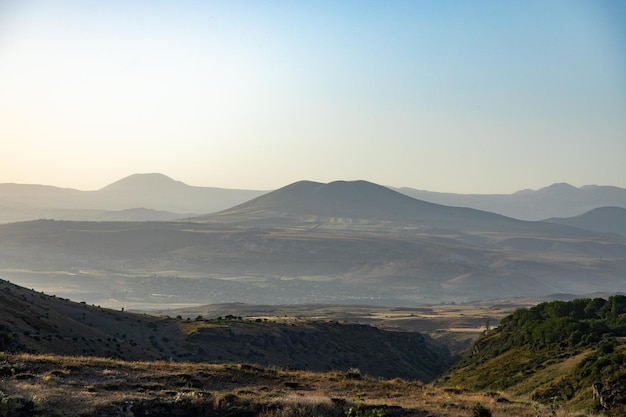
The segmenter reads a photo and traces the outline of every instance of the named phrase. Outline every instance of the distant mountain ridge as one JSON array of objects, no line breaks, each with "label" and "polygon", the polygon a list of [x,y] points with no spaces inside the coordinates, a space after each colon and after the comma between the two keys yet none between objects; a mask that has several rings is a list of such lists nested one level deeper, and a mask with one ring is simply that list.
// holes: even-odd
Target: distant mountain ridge
[{"label": "distant mountain ridge", "polygon": [[587,185],[578,188],[566,183],[558,183],[536,190],[522,190],[512,194],[465,194],[441,193],[414,189],[409,187],[393,188],[399,192],[418,199],[444,205],[473,208],[500,214],[517,219],[533,221],[556,217],[568,217],[577,216],[596,208],[610,206],[626,208],[626,189],[610,186]]},{"label": "distant mountain ridge", "polygon": [[104,202],[114,201],[116,205],[115,209],[142,207],[170,211],[178,213],[197,213],[201,214],[213,212],[227,208],[265,193],[266,191],[243,190],[208,187],[202,187],[190,186],[180,181],[176,181],[162,174],[154,173],[150,174],[134,174],[113,183],[95,192],[100,200]]},{"label": "distant mountain ridge", "polygon": [[[232,208],[269,192],[267,191],[190,186],[160,173],[131,174],[96,191],[87,191],[43,185],[5,183],[0,185],[0,223],[4,223],[42,218],[51,218],[61,220],[169,220],[214,213]],[[576,216],[596,208],[610,206],[626,208],[626,190],[618,187],[589,185],[577,188],[565,183],[561,183],[535,190],[522,190],[512,194],[491,195],[487,194],[457,194],[426,191],[405,187],[401,188],[385,187],[418,200],[444,206],[463,207],[494,213],[520,220],[542,220],[547,218]],[[327,193],[337,192],[343,181],[335,181],[327,189],[315,191],[317,200]],[[319,187],[320,183],[301,181],[296,184],[304,190],[304,186]],[[159,213],[135,211],[129,218],[129,213],[120,211],[141,208]],[[367,202],[368,210],[373,213],[372,202]],[[360,186],[373,183],[362,181]],[[301,206],[306,207],[305,202],[300,202]],[[354,193],[351,198],[359,198]]]},{"label": "distant mountain ridge", "polygon": [[180,189],[185,189],[190,186],[181,181],[175,180],[161,173],[149,173],[145,174],[135,174],[125,177],[102,188],[98,191],[105,192],[110,192],[146,190],[161,190],[166,189],[170,191],[177,188]]},{"label": "distant mountain ridge", "polygon": [[81,191],[73,189],[39,185],[6,183],[0,185],[0,223],[4,223],[42,218],[52,218],[62,220],[131,220],[135,221],[146,220],[169,220],[219,211],[248,200],[264,193],[264,191],[229,189],[191,186],[158,173],[131,175],[95,191]]}]

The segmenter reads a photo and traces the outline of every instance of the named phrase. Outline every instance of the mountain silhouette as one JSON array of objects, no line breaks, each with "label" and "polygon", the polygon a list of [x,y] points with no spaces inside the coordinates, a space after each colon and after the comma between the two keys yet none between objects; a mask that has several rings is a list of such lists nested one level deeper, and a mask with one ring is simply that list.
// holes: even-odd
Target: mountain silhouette
[{"label": "mountain silhouette", "polygon": [[268,225],[343,225],[351,227],[379,225],[387,227],[391,224],[429,229],[501,231],[542,231],[571,233],[571,229],[559,228],[552,224],[533,222],[526,222],[487,212],[469,208],[445,206],[415,199],[386,187],[366,181],[337,181],[326,184],[308,181],[299,181],[229,209],[198,219],[211,222],[242,223],[267,226]]},{"label": "mountain silhouette", "polygon": [[[171,214],[156,215],[152,212],[133,212],[132,220],[175,219],[214,213],[236,206],[267,193],[268,191],[246,190],[191,186],[160,173],[131,174],[96,191],[83,191],[46,185],[16,184],[8,183],[0,184],[0,223],[46,218],[73,220],[85,220],[122,219],[128,218],[128,213],[113,213],[117,211],[142,208]],[[523,220],[538,220],[576,216],[596,208],[610,206],[626,208],[626,190],[618,187],[589,185],[577,188],[565,183],[558,183],[536,190],[524,190],[511,194],[456,194],[425,191],[408,188],[388,188],[411,198],[439,205],[471,208]],[[357,205],[359,195],[365,197],[367,181],[338,181],[328,184],[302,181],[291,185],[306,194],[306,187],[313,189],[322,185],[327,186],[314,191],[316,201],[321,201],[334,193],[349,193],[350,199],[342,206]],[[357,211],[367,208],[370,212],[366,217],[371,220],[375,210],[381,204],[368,196]],[[298,205],[309,208],[306,197],[294,198],[291,204],[294,208]],[[332,212],[323,213],[324,207],[317,207],[316,215],[335,216]],[[341,206],[336,198],[327,209],[337,210]],[[346,212],[342,219],[360,218],[352,214]],[[396,210],[386,206],[383,211],[388,215]],[[279,200],[280,195],[273,195],[276,204]],[[396,195],[392,200],[400,202]],[[253,204],[268,204],[261,201]]]},{"label": "mountain silhouette", "polygon": [[[85,191],[41,185],[17,184],[0,184],[0,223],[46,218],[76,220],[99,220],[111,219],[120,220],[128,218],[134,220],[172,219],[215,212],[228,208],[265,193],[265,191],[245,190],[190,186],[159,173],[133,174],[95,191]],[[140,208],[149,209],[141,212]]]},{"label": "mountain silhouette", "polygon": [[143,192],[155,191],[164,192],[171,192],[188,188],[189,186],[181,181],[177,181],[161,173],[149,173],[145,174],[134,174],[121,179],[100,189],[99,192],[134,192],[138,191]]},{"label": "mountain silhouette", "polygon": [[137,174],[126,177],[94,192],[96,200],[115,205],[113,209],[121,209],[141,207],[180,213],[209,213],[226,208],[250,199],[263,193],[262,191],[240,190],[190,186],[180,181],[176,181],[165,175],[157,173]]}]

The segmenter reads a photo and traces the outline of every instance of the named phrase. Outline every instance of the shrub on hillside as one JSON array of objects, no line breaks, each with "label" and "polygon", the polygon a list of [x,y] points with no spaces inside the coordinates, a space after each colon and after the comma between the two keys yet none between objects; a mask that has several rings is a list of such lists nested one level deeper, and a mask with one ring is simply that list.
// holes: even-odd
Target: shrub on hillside
[{"label": "shrub on hillside", "polygon": [[[502,319],[500,326],[495,330],[484,336],[477,342],[477,349],[491,357],[495,356],[514,347],[525,347],[535,350],[543,350],[547,348],[572,348],[592,346],[600,342],[608,336],[617,337],[626,335],[626,296],[611,296],[608,300],[600,299],[580,299],[567,302],[561,301],[555,301],[540,304],[529,309],[521,309]],[[604,345],[602,350],[610,350],[611,345]],[[497,339],[497,343],[490,342]]]},{"label": "shrub on hillside", "polygon": [[490,410],[479,403],[476,403],[472,408],[472,417],[492,417],[492,414]]}]

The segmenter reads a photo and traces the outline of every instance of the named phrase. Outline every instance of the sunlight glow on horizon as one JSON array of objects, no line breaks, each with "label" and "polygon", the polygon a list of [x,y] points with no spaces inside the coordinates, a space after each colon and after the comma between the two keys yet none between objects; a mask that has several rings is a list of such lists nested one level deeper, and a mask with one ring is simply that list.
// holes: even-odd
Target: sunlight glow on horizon
[{"label": "sunlight glow on horizon", "polygon": [[132,173],[159,172],[191,185],[230,188],[272,190],[302,179],[321,181],[362,179],[385,185],[448,192],[479,193],[508,193],[564,181],[577,186],[589,184],[626,186],[626,30],[620,18],[626,7],[615,1],[528,2],[523,4],[480,1],[469,4],[453,2],[276,2],[105,2],[27,1],[0,6],[0,182],[37,183],[95,191]]}]

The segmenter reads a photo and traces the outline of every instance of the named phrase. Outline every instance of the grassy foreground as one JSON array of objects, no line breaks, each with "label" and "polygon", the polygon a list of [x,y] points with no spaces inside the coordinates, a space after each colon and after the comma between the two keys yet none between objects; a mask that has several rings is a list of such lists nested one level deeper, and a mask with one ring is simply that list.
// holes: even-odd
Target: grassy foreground
[{"label": "grassy foreground", "polygon": [[225,364],[157,362],[136,362],[90,357],[0,353],[0,416],[32,416],[58,417],[65,416],[97,417],[120,416],[245,416],[284,417],[296,416],[379,417],[385,416],[456,417],[516,416],[520,417],[585,415],[550,409],[525,399],[516,399],[497,392],[474,393],[451,389],[438,388],[418,382],[399,379],[384,380],[365,376],[355,369],[345,372],[319,373],[260,367],[248,364]]}]

